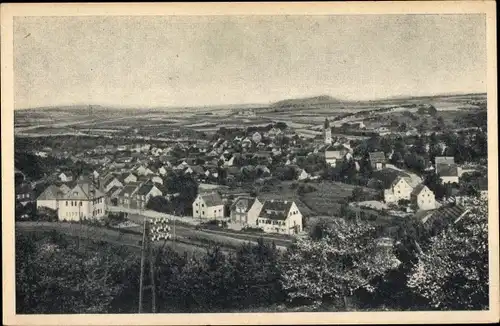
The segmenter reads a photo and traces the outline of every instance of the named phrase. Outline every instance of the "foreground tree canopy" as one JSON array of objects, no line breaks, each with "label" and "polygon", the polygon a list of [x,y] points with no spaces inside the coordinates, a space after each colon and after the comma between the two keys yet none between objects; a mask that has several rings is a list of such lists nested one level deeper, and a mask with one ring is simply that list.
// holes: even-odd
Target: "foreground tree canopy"
[{"label": "foreground tree canopy", "polygon": [[439,234],[431,238],[429,250],[419,256],[418,262],[413,269],[408,282],[408,286],[427,299],[432,306],[438,309],[487,309],[489,285],[488,278],[488,208],[486,200],[472,199],[469,204],[470,213]]},{"label": "foreground tree canopy", "polygon": [[348,222],[342,219],[335,219],[321,234],[320,238],[316,240],[308,237],[299,240],[287,253],[283,261],[283,286],[291,300],[298,299],[316,302],[321,301],[334,301],[342,300],[346,306],[346,298],[354,293],[357,289],[363,288],[370,292],[374,290],[370,283],[373,278],[384,274],[387,270],[397,267],[400,263],[391,251],[379,250],[374,241],[376,234],[376,229],[371,225],[364,223]]}]

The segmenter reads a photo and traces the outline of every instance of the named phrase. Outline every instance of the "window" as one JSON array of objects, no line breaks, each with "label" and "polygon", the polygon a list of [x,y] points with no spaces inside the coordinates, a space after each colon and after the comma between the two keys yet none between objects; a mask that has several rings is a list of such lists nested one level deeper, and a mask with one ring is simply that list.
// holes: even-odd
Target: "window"
[{"label": "window", "polygon": [[71,201],[71,205],[73,208],[73,203],[75,202]]},{"label": "window", "polygon": [[66,200],[65,205],[68,206],[68,201],[67,202]]},{"label": "window", "polygon": [[198,214],[198,210],[196,210],[196,214]]},{"label": "window", "polygon": [[203,207],[204,207],[204,204],[200,205]]},{"label": "window", "polygon": [[79,204],[80,208],[82,205],[82,201],[79,202],[80,206]]}]

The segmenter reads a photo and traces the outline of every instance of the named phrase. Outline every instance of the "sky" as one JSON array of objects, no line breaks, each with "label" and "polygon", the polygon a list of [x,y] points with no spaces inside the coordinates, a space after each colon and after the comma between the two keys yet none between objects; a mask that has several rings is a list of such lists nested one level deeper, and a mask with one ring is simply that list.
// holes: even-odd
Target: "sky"
[{"label": "sky", "polygon": [[90,104],[129,107],[201,106],[252,103],[269,103],[290,98],[326,95],[345,100],[366,100],[408,95],[415,96],[448,93],[486,92],[486,16],[479,15],[352,15],[308,16],[156,16],[14,17],[14,57],[15,105],[16,109],[48,106]]}]

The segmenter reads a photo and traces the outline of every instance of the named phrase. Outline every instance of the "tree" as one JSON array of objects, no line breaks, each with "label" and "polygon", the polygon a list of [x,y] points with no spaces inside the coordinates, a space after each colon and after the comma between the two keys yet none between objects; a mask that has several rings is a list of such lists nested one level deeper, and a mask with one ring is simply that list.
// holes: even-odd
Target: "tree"
[{"label": "tree", "polygon": [[169,202],[165,197],[161,196],[157,196],[150,198],[146,205],[146,208],[152,210],[159,212],[170,213],[171,211],[171,206]]},{"label": "tree", "polygon": [[363,288],[369,291],[373,290],[370,284],[370,280],[377,276],[383,275],[387,270],[396,267],[399,263],[392,253],[378,250],[373,240],[376,234],[376,229],[370,224],[350,222],[340,219],[334,219],[331,226],[325,232],[322,238],[314,240],[310,237],[301,238],[286,252],[282,268],[283,272],[282,281],[283,287],[286,291],[290,300],[302,299],[311,302],[341,302],[344,309],[348,309],[347,298],[353,294],[355,290]]},{"label": "tree", "polygon": [[233,290],[234,295],[232,300],[240,307],[246,308],[271,304],[284,301],[284,293],[280,283],[281,271],[279,267],[280,254],[274,244],[266,244],[261,237],[256,245],[248,244],[243,245],[237,252],[234,258],[234,278],[235,282]]},{"label": "tree", "polygon": [[433,191],[436,199],[440,200],[445,196],[446,192],[445,187],[442,182],[441,178],[435,173],[430,173],[426,175],[426,176],[423,183],[432,191]]},{"label": "tree", "polygon": [[73,241],[68,241],[55,232],[48,235],[44,234],[27,235],[20,233],[16,234],[16,297],[18,313],[101,313],[109,311],[113,300],[124,288],[121,276],[130,265],[130,254],[124,249],[117,249],[102,243],[85,244],[92,247],[84,252],[78,250]]},{"label": "tree", "polygon": [[409,287],[426,298],[431,306],[438,309],[468,310],[487,309],[489,300],[488,261],[488,206],[486,201],[477,199],[471,199],[471,211],[458,222],[450,226],[441,233],[431,238],[429,250],[419,256],[419,261],[413,269],[408,283]]},{"label": "tree", "polygon": [[277,128],[281,130],[285,130],[287,128],[287,124],[284,122],[277,122],[276,125]]}]

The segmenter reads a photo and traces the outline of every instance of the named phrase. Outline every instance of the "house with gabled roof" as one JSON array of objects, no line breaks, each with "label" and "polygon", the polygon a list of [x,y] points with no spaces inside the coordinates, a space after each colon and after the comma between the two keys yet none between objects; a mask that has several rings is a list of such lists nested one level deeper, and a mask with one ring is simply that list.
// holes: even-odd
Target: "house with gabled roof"
[{"label": "house with gabled roof", "polygon": [[150,198],[163,195],[162,191],[152,182],[146,182],[140,186],[134,194],[135,200],[136,202],[137,208],[144,209],[146,206]]},{"label": "house with gabled roof", "polygon": [[436,208],[436,203],[435,196],[432,190],[430,190],[427,186],[422,183],[416,186],[412,191],[410,196],[412,204],[420,210],[431,210]]},{"label": "house with gabled roof", "polygon": [[369,154],[369,158],[370,164],[373,170],[380,170],[386,167],[386,157],[383,151],[378,151],[376,152],[370,152]]},{"label": "house with gabled roof", "polygon": [[118,205],[118,201],[119,195],[121,192],[123,188],[123,187],[114,186],[106,192],[106,194],[107,204],[110,205],[116,206]]},{"label": "house with gabled roof", "polygon": [[118,177],[114,175],[109,175],[111,176],[108,176],[103,180],[102,185],[104,191],[107,192],[112,188],[116,186],[122,188],[124,185],[119,179]]},{"label": "house with gabled roof", "polygon": [[258,217],[263,205],[257,197],[243,196],[238,196],[233,202],[230,208],[230,222],[233,224],[237,224],[243,226],[256,226]]},{"label": "house with gabled roof", "polygon": [[[391,175],[386,179],[381,181],[384,183],[384,201],[387,203],[393,203],[397,202],[402,199],[409,200],[411,199],[411,195],[413,188],[411,185],[411,180],[407,177],[399,175]],[[389,179],[392,178],[392,181]]]},{"label": "house with gabled roof", "polygon": [[63,182],[69,182],[73,180],[74,178],[73,173],[70,171],[62,171],[58,176],[59,180]]},{"label": "house with gabled roof", "polygon": [[141,184],[135,183],[129,183],[124,186],[121,190],[121,191],[118,195],[118,204],[124,207],[129,208],[133,207],[135,206],[135,202],[134,198],[133,198],[140,185]]},{"label": "house with gabled roof", "polygon": [[220,195],[216,192],[211,192],[209,193],[198,194],[192,205],[193,213],[193,217],[207,220],[218,219],[224,219],[224,204]]},{"label": "house with gabled roof", "polygon": [[77,184],[68,192],[63,197],[59,205],[58,214],[59,220],[71,220],[78,221],[82,219],[87,219],[100,218],[105,216],[106,210],[105,194],[90,182],[77,182]]},{"label": "house with gabled roof", "polygon": [[459,183],[459,180],[460,170],[457,164],[453,163],[440,163],[436,164],[436,174],[438,174],[443,183],[443,184],[448,183]]},{"label": "house with gabled roof", "polygon": [[326,163],[333,167],[334,167],[342,160],[343,160],[348,153],[349,153],[349,149],[341,145],[330,145],[325,148],[324,152]]},{"label": "house with gabled roof", "polygon": [[127,184],[132,183],[133,183],[137,182],[138,176],[133,173],[129,172],[131,173],[126,173],[122,176],[123,178],[123,183]]},{"label": "house with gabled roof", "polygon": [[264,201],[264,203],[257,220],[257,227],[262,228],[265,233],[273,233],[286,234],[290,235],[299,233],[303,231],[302,220],[302,215],[294,201],[270,200]]},{"label": "house with gabled roof", "polygon": [[49,208],[55,210],[57,210],[59,206],[59,201],[63,198],[64,194],[59,187],[58,187],[54,185],[50,185],[37,197],[36,202],[37,209],[44,208]]},{"label": "house with gabled roof", "polygon": [[455,164],[455,160],[453,156],[436,156],[435,159],[435,164],[436,166],[439,164]]}]

